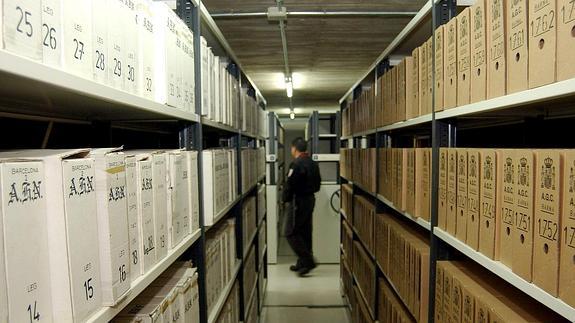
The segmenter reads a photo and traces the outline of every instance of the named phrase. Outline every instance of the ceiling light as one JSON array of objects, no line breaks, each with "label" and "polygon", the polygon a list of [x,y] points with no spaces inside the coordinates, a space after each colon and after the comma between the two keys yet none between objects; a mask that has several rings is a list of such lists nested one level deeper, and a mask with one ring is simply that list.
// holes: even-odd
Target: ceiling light
[{"label": "ceiling light", "polygon": [[292,110],[290,114],[290,119],[293,120],[295,119],[295,112]]},{"label": "ceiling light", "polygon": [[292,78],[290,77],[286,77],[285,79],[286,85],[285,83],[286,87],[287,97],[290,98],[292,98],[293,94],[293,85]]}]

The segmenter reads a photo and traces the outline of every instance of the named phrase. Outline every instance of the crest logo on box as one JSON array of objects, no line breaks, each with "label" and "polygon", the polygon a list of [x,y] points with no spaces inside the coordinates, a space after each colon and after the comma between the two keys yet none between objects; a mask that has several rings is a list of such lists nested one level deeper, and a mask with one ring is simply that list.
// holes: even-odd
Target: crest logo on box
[{"label": "crest logo on box", "polygon": [[529,176],[530,170],[528,165],[527,164],[527,159],[525,158],[521,158],[520,161],[518,169],[518,176],[519,176],[518,180],[518,184],[524,186],[529,186]]},{"label": "crest logo on box", "polygon": [[477,177],[477,163],[476,159],[474,155],[473,154],[470,158],[469,175],[471,177]]},{"label": "crest logo on box", "polygon": [[466,164],[464,162],[465,160],[463,155],[461,155],[459,159],[458,168],[458,174],[462,176],[465,175],[465,168]]},{"label": "crest logo on box", "polygon": [[512,158],[506,158],[505,164],[504,167],[504,182],[509,184],[513,184],[514,172],[514,167]]},{"label": "crest logo on box", "polygon": [[548,157],[545,159],[541,169],[541,178],[542,176],[541,188],[550,189],[555,190],[555,167],[553,164],[553,159]]},{"label": "crest logo on box", "polygon": [[493,180],[493,167],[494,167],[492,159],[489,155],[487,158],[486,156],[485,162],[483,166],[484,170],[484,174],[483,179],[488,180]]}]

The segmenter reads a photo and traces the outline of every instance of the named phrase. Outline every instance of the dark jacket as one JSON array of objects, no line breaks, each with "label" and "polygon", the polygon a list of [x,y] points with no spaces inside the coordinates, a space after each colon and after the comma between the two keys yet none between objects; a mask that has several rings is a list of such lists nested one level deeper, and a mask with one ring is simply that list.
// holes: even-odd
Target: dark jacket
[{"label": "dark jacket", "polygon": [[283,202],[291,202],[294,197],[305,197],[312,196],[320,190],[321,180],[320,171],[317,163],[311,159],[311,157],[306,153],[302,154],[290,164],[290,168],[283,194]]}]

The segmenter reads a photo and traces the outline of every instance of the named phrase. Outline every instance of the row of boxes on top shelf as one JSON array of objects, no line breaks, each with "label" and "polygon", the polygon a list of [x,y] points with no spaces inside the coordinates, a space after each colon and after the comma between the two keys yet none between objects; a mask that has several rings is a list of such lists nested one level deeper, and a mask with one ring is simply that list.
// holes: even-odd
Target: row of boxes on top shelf
[{"label": "row of boxes on top shelf", "polygon": [[0,321],[21,322],[40,316],[43,322],[81,322],[103,306],[114,306],[130,289],[131,283],[163,259],[170,250],[199,228],[197,173],[197,153],[180,151],[130,151],[122,152],[118,149],[26,150],[0,153],[0,193],[2,197],[0,243]]},{"label": "row of boxes on top shelf", "polygon": [[574,203],[575,195],[575,150],[490,149],[440,149],[439,209],[438,226],[491,259],[499,261],[528,282],[532,282],[552,295],[557,296],[570,305],[575,307],[574,268],[575,245],[572,240],[575,233]]},{"label": "row of boxes on top shelf", "polygon": [[[431,211],[431,149],[427,148],[379,148],[379,152],[377,148],[354,149],[345,149],[341,148],[341,175],[358,184],[369,192],[379,194],[391,202],[396,209],[406,212],[412,216],[421,218],[429,222]],[[376,165],[376,155],[379,154],[379,164]],[[373,176],[378,168],[379,177]]]},{"label": "row of boxes on top shelf", "polygon": [[[575,77],[575,68],[571,62],[571,58],[575,52],[575,42],[572,36],[572,30],[575,25],[575,11],[568,0],[522,0],[514,1],[492,0],[478,0],[473,6],[462,11],[457,17],[435,31],[435,52],[433,52],[432,38],[414,50],[411,57],[407,57],[377,80],[376,84],[362,93],[343,113],[343,127],[345,136],[432,113],[433,94],[435,85],[435,110],[439,111],[481,101]],[[433,82],[433,64],[435,64],[435,82]]]},{"label": "row of boxes on top shelf", "polygon": [[184,22],[164,3],[144,0],[2,0],[0,10],[4,19],[2,24],[3,30],[0,37],[3,49],[11,52],[99,83],[168,105],[193,112],[194,108],[194,68],[193,35]]},{"label": "row of boxes on top shelf", "polygon": [[267,129],[268,114],[262,109],[258,103],[257,99],[253,96],[248,94],[249,92],[242,89],[242,131],[246,132],[250,134],[258,135],[264,138],[268,138]]},{"label": "row of boxes on top shelf", "polygon": [[196,270],[190,262],[177,262],[172,265],[153,282],[134,300],[113,319],[111,323],[129,323],[136,322],[147,323],[162,322],[185,323],[199,323],[199,300],[198,277]]},{"label": "row of boxes on top shelf", "polygon": [[236,234],[236,224],[235,219],[229,219],[219,224],[212,230],[208,231],[206,242],[206,295],[208,315],[212,315],[215,306],[218,302],[227,285],[231,283],[234,279],[234,271],[238,262],[237,257]]},{"label": "row of boxes on top shelf", "polygon": [[435,322],[539,322],[566,322],[566,320],[497,277],[473,263],[464,261],[437,261],[435,287]]}]

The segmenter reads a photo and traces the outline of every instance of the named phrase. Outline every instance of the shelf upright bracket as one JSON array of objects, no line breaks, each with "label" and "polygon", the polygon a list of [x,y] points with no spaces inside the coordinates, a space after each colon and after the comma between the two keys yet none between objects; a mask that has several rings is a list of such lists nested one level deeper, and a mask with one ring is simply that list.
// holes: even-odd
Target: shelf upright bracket
[{"label": "shelf upright bracket", "polygon": [[[449,246],[446,244],[434,234],[434,230],[438,223],[439,173],[439,151],[440,147],[456,147],[456,126],[452,123],[435,120],[435,112],[432,116],[432,177],[431,206],[430,255],[430,277],[429,300],[433,300],[435,296],[436,265],[438,260],[446,260],[451,258]],[[428,318],[429,322],[434,322],[435,314],[435,310],[434,306],[430,306],[428,312]]]},{"label": "shelf upright bracket", "polygon": [[438,27],[448,22],[452,19],[457,15],[457,0],[440,0],[432,4],[433,8],[432,7],[434,19],[434,31]]},{"label": "shelf upright bracket", "polygon": [[[192,246],[191,250],[192,258],[197,268],[198,276],[198,286],[200,322],[208,322],[208,313],[206,293],[207,293],[206,282],[206,255],[205,250],[206,236],[204,216],[203,193],[203,157],[202,153],[203,149],[203,132],[201,118],[198,122],[190,125],[185,125],[180,133],[180,147],[185,148],[187,150],[193,149],[198,151],[197,163],[198,167],[199,219],[201,234],[197,242]],[[201,98],[202,94],[201,83],[201,43],[200,10],[189,0],[176,0],[176,12],[192,32],[194,37],[193,49],[194,55],[194,77],[195,87],[194,94],[195,110],[198,116],[201,115]]]}]

